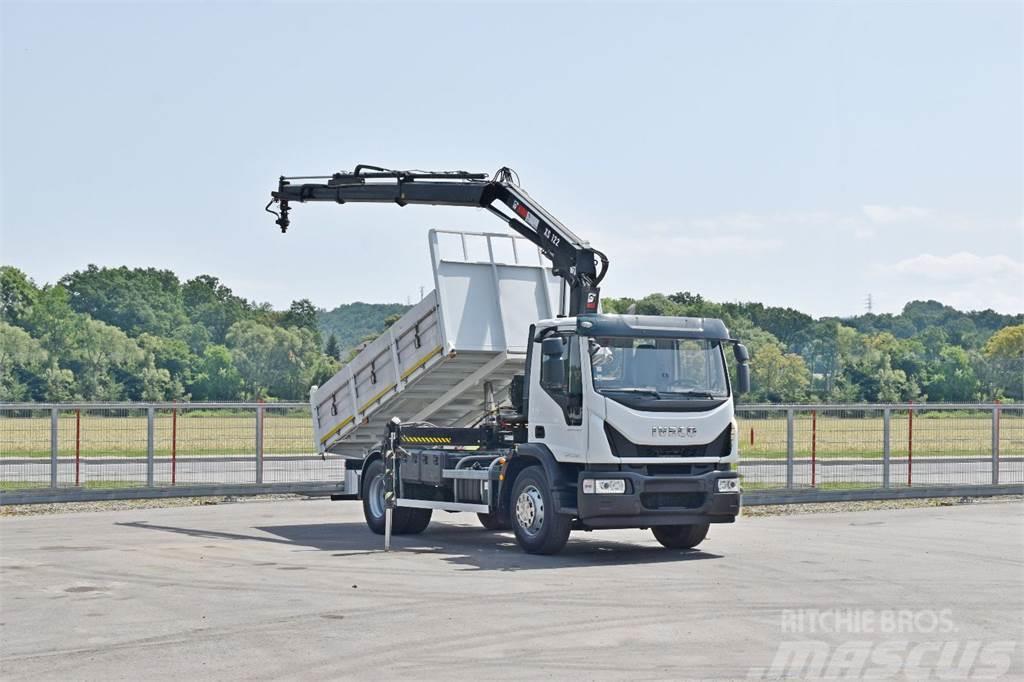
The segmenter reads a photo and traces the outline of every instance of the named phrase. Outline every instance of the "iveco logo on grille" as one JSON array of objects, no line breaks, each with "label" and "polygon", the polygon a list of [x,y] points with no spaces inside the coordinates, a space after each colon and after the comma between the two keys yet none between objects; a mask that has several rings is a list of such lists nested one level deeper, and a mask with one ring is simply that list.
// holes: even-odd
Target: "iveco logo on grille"
[{"label": "iveco logo on grille", "polygon": [[659,437],[691,438],[697,436],[697,429],[694,427],[656,426],[652,428],[652,436]]}]

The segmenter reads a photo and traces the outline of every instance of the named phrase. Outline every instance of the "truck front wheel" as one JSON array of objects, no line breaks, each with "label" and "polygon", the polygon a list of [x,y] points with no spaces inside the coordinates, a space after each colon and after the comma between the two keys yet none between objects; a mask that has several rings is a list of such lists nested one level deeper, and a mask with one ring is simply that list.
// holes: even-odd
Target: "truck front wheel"
[{"label": "truck front wheel", "polygon": [[548,555],[557,553],[566,545],[571,529],[571,517],[556,513],[550,485],[543,467],[539,466],[532,466],[523,470],[515,480],[511,497],[511,517],[512,525],[518,544],[527,553]]},{"label": "truck front wheel", "polygon": [[[379,535],[384,535],[386,521],[384,495],[384,462],[377,458],[366,468],[363,479],[362,501],[365,521],[370,530]],[[392,523],[392,533],[396,535],[407,534],[418,534],[426,528],[431,518],[432,510],[406,507],[397,507],[393,510]]]},{"label": "truck front wheel", "polygon": [[651,529],[657,541],[665,547],[671,549],[690,549],[698,545],[706,538],[709,528],[709,524],[701,524],[666,526],[656,526]]}]

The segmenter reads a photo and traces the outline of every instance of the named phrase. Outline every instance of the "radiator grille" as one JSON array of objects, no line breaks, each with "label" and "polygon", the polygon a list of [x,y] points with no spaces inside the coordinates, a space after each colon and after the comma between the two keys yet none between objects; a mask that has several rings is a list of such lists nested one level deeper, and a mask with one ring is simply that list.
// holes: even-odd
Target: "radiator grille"
[{"label": "radiator grille", "polygon": [[726,427],[711,443],[699,445],[684,445],[680,444],[658,445],[634,444],[613,427],[605,421],[604,427],[612,453],[619,457],[727,457],[731,450],[730,427]]}]

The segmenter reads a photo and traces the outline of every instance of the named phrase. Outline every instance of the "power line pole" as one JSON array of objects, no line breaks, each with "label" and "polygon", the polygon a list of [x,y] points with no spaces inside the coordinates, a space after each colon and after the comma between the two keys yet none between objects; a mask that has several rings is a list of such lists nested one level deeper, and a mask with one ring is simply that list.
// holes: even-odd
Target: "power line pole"
[{"label": "power line pole", "polygon": [[865,302],[865,306],[868,314],[871,314],[873,311],[873,301],[872,294],[868,292]]}]

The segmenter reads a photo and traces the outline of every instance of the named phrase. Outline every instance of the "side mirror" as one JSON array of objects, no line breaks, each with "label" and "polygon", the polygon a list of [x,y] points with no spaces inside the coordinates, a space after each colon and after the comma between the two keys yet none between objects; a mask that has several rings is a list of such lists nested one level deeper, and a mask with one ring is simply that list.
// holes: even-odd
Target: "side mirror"
[{"label": "side mirror", "polygon": [[565,381],[565,367],[560,355],[549,355],[545,353],[542,359],[541,375],[543,380],[542,385],[547,388],[551,388],[555,389],[564,387]]},{"label": "side mirror", "polygon": [[750,372],[749,365],[745,362],[741,362],[737,367],[737,380],[736,393],[743,394],[750,392]]},{"label": "side mirror", "polygon": [[542,341],[542,353],[545,359],[553,356],[560,357],[562,356],[564,349],[564,342],[562,337],[548,337]]},{"label": "side mirror", "polygon": [[742,344],[734,344],[734,355],[737,361],[742,364],[749,362],[750,358],[749,352],[746,346]]},{"label": "side mirror", "polygon": [[513,375],[509,390],[509,396],[510,402],[514,410],[519,414],[525,413],[524,407],[525,407],[525,386],[524,382],[526,377],[522,374]]}]

